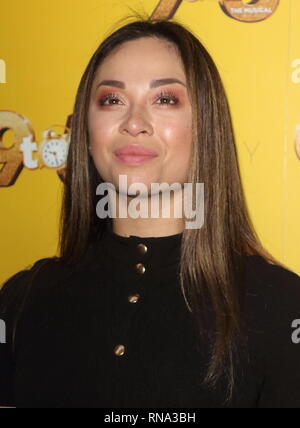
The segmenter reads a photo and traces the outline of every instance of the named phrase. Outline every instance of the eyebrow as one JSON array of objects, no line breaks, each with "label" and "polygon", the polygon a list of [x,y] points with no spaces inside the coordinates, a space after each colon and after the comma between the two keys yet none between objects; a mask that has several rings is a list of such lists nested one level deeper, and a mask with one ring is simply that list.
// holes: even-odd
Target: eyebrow
[{"label": "eyebrow", "polygon": [[[151,81],[149,85],[150,89],[155,88],[166,85],[176,83],[180,84],[186,87],[186,86],[183,82],[178,79],[172,78],[166,78],[164,79],[160,79]],[[126,89],[126,86],[124,82],[116,80],[103,80],[97,85],[96,89],[101,86],[112,86],[121,89]]]}]

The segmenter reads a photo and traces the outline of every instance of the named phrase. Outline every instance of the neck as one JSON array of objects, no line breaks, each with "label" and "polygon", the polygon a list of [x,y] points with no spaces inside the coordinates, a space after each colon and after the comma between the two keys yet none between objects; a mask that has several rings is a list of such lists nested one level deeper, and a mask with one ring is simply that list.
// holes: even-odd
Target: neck
[{"label": "neck", "polygon": [[[182,201],[173,195],[167,200],[162,203],[162,196],[161,194],[153,198],[141,198],[139,207],[135,204],[136,209],[143,210],[143,216],[147,218],[133,218],[130,214],[130,204],[133,198],[127,197],[128,198],[121,197],[117,194],[116,203],[116,216],[112,220],[112,229],[115,234],[126,237],[132,236],[147,237],[160,237],[176,235],[183,233],[185,225],[185,221],[182,217],[178,218],[174,214],[179,211]],[[158,209],[158,215],[153,216],[151,210],[152,205],[155,205]],[[128,213],[125,218],[120,217],[119,211]]]}]

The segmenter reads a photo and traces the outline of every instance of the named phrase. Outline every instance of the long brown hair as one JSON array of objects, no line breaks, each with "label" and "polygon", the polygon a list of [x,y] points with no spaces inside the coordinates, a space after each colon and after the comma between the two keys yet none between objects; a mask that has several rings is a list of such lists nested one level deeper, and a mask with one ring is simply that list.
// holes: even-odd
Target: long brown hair
[{"label": "long brown hair", "polygon": [[[107,221],[96,217],[96,187],[102,181],[88,150],[89,140],[87,122],[91,88],[98,68],[106,57],[117,47],[128,41],[148,37],[155,37],[172,43],[178,50],[184,65],[193,112],[193,152],[189,172],[188,183],[205,183],[205,211],[204,226],[200,229],[185,229],[182,238],[180,269],[180,282],[184,298],[199,327],[200,336],[207,333],[209,325],[211,344],[207,373],[204,382],[213,388],[224,372],[227,376],[228,398],[232,396],[235,374],[234,368],[238,355],[238,347],[245,337],[242,318],[244,289],[243,278],[245,255],[259,255],[271,263],[283,266],[264,249],[257,236],[249,216],[243,192],[229,107],[221,79],[215,64],[207,50],[187,26],[175,21],[159,20],[139,16],[139,19],[122,26],[107,37],[99,46],[90,60],[80,82],[75,102],[72,120],[71,140],[67,161],[60,227],[60,260],[69,265],[79,264],[91,244],[101,237]],[[210,318],[206,316],[210,307]]]}]

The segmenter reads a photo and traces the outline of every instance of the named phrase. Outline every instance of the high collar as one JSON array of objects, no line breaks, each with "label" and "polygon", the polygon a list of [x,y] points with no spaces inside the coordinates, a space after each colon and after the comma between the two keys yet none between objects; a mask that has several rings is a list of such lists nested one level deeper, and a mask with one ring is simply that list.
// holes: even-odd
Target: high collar
[{"label": "high collar", "polygon": [[[101,249],[107,264],[111,267],[113,276],[118,276],[121,280],[123,276],[130,280],[137,278],[153,279],[158,276],[164,277],[171,273],[177,272],[179,264],[180,258],[182,237],[183,233],[168,236],[156,237],[141,237],[132,235],[128,237],[125,237],[117,234],[113,231],[112,220],[108,218],[106,225],[101,241]],[[145,271],[143,273],[143,266]]]}]

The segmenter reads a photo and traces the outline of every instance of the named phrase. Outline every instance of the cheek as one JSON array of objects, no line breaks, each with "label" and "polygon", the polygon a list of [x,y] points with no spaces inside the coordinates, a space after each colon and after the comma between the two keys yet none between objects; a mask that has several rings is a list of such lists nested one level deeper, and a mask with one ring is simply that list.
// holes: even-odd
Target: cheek
[{"label": "cheek", "polygon": [[108,120],[104,121],[102,116],[96,114],[90,113],[88,121],[88,125],[89,143],[91,147],[91,153],[93,160],[94,164],[100,175],[104,181],[111,181],[108,165],[109,165],[109,158],[108,151],[111,144],[111,126]]},{"label": "cheek", "polygon": [[167,152],[167,160],[172,157],[172,159],[176,158],[180,161],[188,161],[190,156],[192,141],[192,120],[190,114],[183,114],[175,119],[167,121],[167,127],[165,122],[160,124],[160,134],[162,141],[164,141],[166,148]]},{"label": "cheek", "polygon": [[104,117],[104,115],[100,115],[92,112],[89,115],[88,125],[89,137],[89,141],[95,153],[96,152],[100,151],[106,147],[110,145],[111,136],[113,133],[113,124],[108,117]]}]

